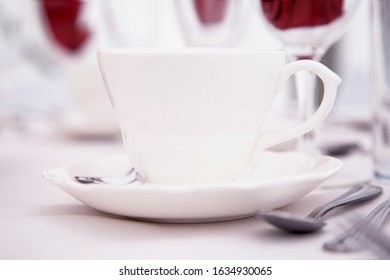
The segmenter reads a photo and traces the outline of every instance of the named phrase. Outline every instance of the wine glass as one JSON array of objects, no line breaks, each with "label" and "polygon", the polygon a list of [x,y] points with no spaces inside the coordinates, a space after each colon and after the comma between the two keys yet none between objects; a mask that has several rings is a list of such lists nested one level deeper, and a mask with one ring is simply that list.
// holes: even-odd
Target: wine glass
[{"label": "wine glass", "polygon": [[[155,44],[159,34],[158,23],[161,17],[158,13],[162,1],[146,0],[140,1],[134,0],[22,0],[25,7],[23,31],[23,51],[26,61],[30,62],[38,76],[42,77],[42,90],[32,90],[39,104],[52,100],[44,111],[50,112],[50,119],[58,122],[55,127],[62,134],[76,138],[115,137],[119,134],[119,128],[111,108],[101,76],[97,60],[96,52],[97,48],[147,46]],[[54,79],[58,81],[51,90],[47,87]]]},{"label": "wine glass", "polygon": [[245,20],[245,15],[247,14],[248,0],[176,0],[175,5],[180,25],[185,41],[188,46],[222,47],[231,47],[236,45],[239,41],[243,31]]},{"label": "wine glass", "polygon": [[[348,24],[356,11],[361,0],[257,0],[260,5],[260,13],[262,18],[271,32],[279,38],[293,60],[307,59],[320,60],[331,45],[335,43],[347,30]],[[298,103],[300,118],[306,120],[314,113],[316,101],[315,91],[316,85],[316,78],[311,72],[299,72],[295,77],[296,87],[298,98]],[[319,152],[315,139],[315,130],[303,136],[300,140],[298,149],[310,152]]]},{"label": "wine glass", "polygon": [[25,70],[19,78],[23,80],[14,99],[16,104],[13,114],[13,126],[27,132],[38,127],[45,132],[51,133],[52,129],[61,130],[61,126],[57,122],[61,120],[65,113],[75,105],[73,92],[66,76],[66,67],[71,64],[79,64],[82,68],[82,62],[98,37],[97,35],[91,10],[95,10],[98,8],[91,8],[99,1],[63,0],[20,0],[20,8],[19,13],[22,18],[20,25],[20,40],[19,45],[20,55],[23,60]]}]

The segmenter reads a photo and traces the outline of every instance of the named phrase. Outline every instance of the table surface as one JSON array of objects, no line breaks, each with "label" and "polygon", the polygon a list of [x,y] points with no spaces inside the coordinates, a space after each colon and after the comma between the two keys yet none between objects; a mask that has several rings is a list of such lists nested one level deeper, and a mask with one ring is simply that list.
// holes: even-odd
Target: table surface
[{"label": "table surface", "polygon": [[[166,224],[137,221],[100,212],[85,205],[42,179],[41,175],[44,170],[65,165],[70,163],[87,161],[96,157],[124,153],[120,139],[112,140],[73,140],[51,135],[43,135],[17,132],[3,128],[0,132],[0,172],[2,180],[0,186],[0,259],[175,259],[191,260],[206,259],[216,259],[220,260],[237,259],[361,259],[373,258],[368,252],[362,252],[345,254],[328,252],[322,249],[322,244],[347,227],[345,217],[351,214],[365,215],[378,204],[390,196],[390,183],[375,181],[384,187],[384,194],[380,197],[364,203],[359,207],[349,207],[329,214],[328,225],[319,232],[307,235],[292,235],[281,232],[266,224],[259,216],[229,222],[190,224]],[[345,187],[319,187],[302,199],[282,209],[303,214],[308,213],[318,205],[336,196],[345,191]],[[348,172],[357,174],[369,171],[372,166],[351,160]]]}]

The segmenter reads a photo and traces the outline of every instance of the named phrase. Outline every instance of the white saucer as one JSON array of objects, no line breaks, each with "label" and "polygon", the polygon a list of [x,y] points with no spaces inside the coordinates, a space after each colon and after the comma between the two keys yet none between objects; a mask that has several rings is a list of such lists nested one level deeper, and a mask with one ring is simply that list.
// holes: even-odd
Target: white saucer
[{"label": "white saucer", "polygon": [[199,185],[166,185],[150,183],[137,183],[123,186],[96,184],[80,184],[73,179],[75,175],[87,176],[91,175],[102,176],[117,176],[126,172],[131,165],[126,156],[121,155],[96,159],[88,163],[67,165],[61,168],[48,170],[43,173],[43,177],[51,183],[59,187],[72,196],[83,203],[104,212],[138,219],[162,222],[203,222],[231,220],[255,215],[260,210],[278,208],[294,202],[310,192],[338,171],[341,166],[341,161],[331,157],[318,155],[310,155],[294,152],[264,152],[255,171],[248,177],[236,181]]}]

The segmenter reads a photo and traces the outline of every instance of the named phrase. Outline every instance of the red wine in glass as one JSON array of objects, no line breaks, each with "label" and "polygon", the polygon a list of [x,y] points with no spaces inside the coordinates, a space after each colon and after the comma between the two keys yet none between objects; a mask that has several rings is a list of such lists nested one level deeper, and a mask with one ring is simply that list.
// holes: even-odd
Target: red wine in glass
[{"label": "red wine in glass", "polygon": [[46,19],[48,29],[56,43],[69,52],[74,53],[80,50],[83,45],[88,41],[91,32],[87,27],[80,23],[79,18],[82,12],[84,3],[79,0],[44,0],[40,1],[39,0],[41,11]]},{"label": "red wine in glass", "polygon": [[272,31],[278,35],[286,46],[298,59],[303,58],[320,59],[330,45],[334,43],[344,33],[347,20],[347,15],[350,10],[353,10],[348,8],[356,6],[351,4],[351,1],[341,0],[259,0],[261,5],[262,12],[268,24],[272,27]]},{"label": "red wine in glass", "polygon": [[222,21],[225,15],[227,6],[227,0],[194,0],[195,11],[196,11],[198,18],[199,16],[199,21],[204,25],[209,25],[216,24]]},{"label": "red wine in glass", "polygon": [[244,30],[244,24],[247,17],[250,5],[247,0],[175,0],[175,6],[183,36],[185,43],[189,46],[216,47],[222,47],[235,46],[240,40]]},{"label": "red wine in glass", "polygon": [[275,27],[282,30],[291,28],[306,27],[310,27],[328,24],[343,15],[343,0],[325,0],[327,1],[312,0],[260,0],[265,16],[270,23]]}]

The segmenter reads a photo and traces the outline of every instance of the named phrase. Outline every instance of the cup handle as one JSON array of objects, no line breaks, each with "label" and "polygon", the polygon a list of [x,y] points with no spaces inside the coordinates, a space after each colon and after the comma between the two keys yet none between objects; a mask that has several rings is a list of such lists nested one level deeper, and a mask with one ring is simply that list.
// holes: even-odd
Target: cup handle
[{"label": "cup handle", "polygon": [[338,86],[341,82],[340,77],[324,65],[316,61],[310,60],[300,60],[285,65],[280,74],[276,90],[281,91],[290,77],[297,72],[302,71],[311,71],[317,75],[322,81],[324,85],[324,92],[322,101],[319,107],[312,117],[300,124],[294,127],[285,129],[275,132],[260,136],[257,140],[255,148],[256,149],[254,154],[275,145],[298,137],[314,129],[318,125],[325,120],[333,107]]}]

